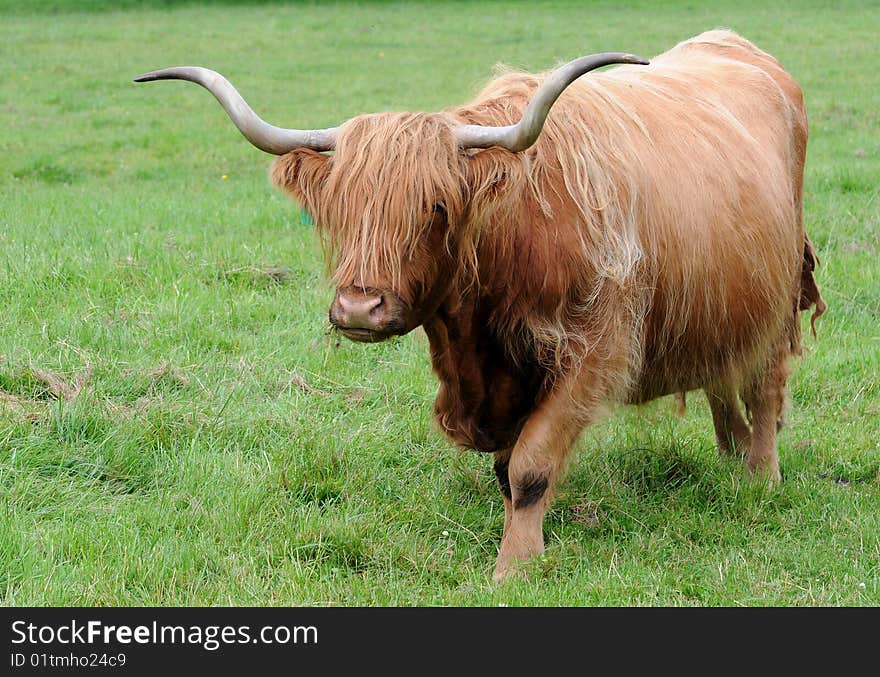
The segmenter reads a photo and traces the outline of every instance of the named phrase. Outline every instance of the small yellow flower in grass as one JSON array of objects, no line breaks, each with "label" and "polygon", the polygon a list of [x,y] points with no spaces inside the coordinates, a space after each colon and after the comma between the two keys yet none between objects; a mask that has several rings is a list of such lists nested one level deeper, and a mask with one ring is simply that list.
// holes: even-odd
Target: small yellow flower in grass
[{"label": "small yellow flower in grass", "polygon": [[227,174],[223,174],[221,177],[222,180],[226,180],[228,179],[228,175]]}]

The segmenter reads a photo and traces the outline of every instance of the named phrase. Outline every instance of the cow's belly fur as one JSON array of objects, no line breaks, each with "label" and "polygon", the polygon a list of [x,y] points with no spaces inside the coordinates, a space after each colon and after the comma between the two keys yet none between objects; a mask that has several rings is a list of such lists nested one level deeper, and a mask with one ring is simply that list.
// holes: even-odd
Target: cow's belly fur
[{"label": "cow's belly fur", "polygon": [[[802,238],[796,222],[787,227],[791,236],[779,238],[772,246],[769,242],[763,252],[738,251],[734,256],[715,251],[710,258],[726,260],[726,264],[717,270],[737,269],[734,274],[715,278],[708,267],[702,271],[701,284],[695,287],[694,298],[685,299],[666,292],[669,281],[660,281],[643,328],[641,357],[625,401],[637,404],[669,394],[709,387],[722,381],[738,386],[748,381],[773,356],[776,349],[786,347],[796,333],[799,262],[795,243]],[[753,261],[757,255],[776,258],[771,265],[756,266]]]}]

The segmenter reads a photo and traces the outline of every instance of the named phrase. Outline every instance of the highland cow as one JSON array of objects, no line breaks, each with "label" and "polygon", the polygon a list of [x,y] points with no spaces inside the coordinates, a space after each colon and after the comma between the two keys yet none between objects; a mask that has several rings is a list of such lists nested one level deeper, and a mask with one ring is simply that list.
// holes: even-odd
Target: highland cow
[{"label": "highland cow", "polygon": [[[779,482],[777,434],[785,405],[790,356],[801,353],[801,312],[815,306],[813,321],[826,309],[812,274],[818,261],[801,219],[807,123],[801,89],[778,61],[735,33],[718,30],[701,34],[648,61],[621,52],[583,57],[545,74],[506,73],[489,83],[472,103],[438,113],[386,113],[358,116],[333,129],[285,130],[261,121],[226,80],[211,70],[193,67],[172,68],[141,76],[138,81],[174,78],[195,81],[211,91],[250,142],[276,156],[271,179],[314,216],[338,290],[329,311],[330,323],[352,341],[374,342],[424,327],[440,385],[434,408],[441,429],[459,445],[492,454],[506,514],[494,578],[502,580],[520,561],[543,551],[542,519],[578,435],[612,402],[637,403],[699,389],[707,395],[719,451],[744,456],[750,471]],[[623,66],[581,78],[586,72],[611,63]]]}]

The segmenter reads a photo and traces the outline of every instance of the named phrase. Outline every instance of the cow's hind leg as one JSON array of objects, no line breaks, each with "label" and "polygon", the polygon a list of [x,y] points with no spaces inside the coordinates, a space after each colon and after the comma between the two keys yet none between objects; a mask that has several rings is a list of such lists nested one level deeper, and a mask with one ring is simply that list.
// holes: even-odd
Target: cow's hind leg
[{"label": "cow's hind leg", "polygon": [[751,438],[751,431],[743,416],[735,386],[729,381],[722,381],[704,389],[711,411],[719,454],[745,456],[749,453]]},{"label": "cow's hind leg", "polygon": [[779,348],[763,369],[758,372],[742,394],[748,410],[752,426],[752,437],[747,459],[749,469],[756,474],[765,474],[773,483],[778,483],[781,478],[779,467],[777,433],[783,417],[786,401],[786,381],[789,374],[789,350]]}]

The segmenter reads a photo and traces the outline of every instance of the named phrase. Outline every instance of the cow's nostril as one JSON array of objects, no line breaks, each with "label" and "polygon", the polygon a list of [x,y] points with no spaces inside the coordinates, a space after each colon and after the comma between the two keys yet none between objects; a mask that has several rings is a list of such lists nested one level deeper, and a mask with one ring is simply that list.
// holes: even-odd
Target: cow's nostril
[{"label": "cow's nostril", "polygon": [[382,303],[382,296],[368,296],[360,295],[356,296],[346,295],[339,295],[339,302],[341,309],[347,314],[351,314],[356,316],[367,315]]},{"label": "cow's nostril", "polygon": [[383,305],[384,301],[382,294],[372,294],[354,290],[347,291],[338,293],[331,316],[331,320],[344,327],[375,329],[381,322],[381,312],[375,312]]},{"label": "cow's nostril", "polygon": [[401,335],[407,332],[405,321],[405,309],[402,302],[394,292],[350,286],[338,290],[329,311],[329,322],[351,340],[373,342],[383,340],[393,335]]}]

